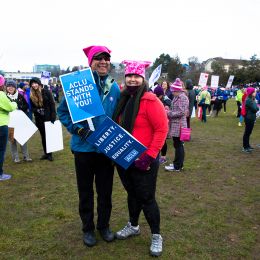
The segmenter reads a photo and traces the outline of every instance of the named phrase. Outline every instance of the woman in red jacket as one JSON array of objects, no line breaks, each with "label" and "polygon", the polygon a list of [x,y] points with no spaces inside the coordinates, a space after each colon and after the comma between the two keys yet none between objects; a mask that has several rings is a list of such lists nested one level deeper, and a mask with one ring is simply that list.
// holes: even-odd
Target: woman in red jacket
[{"label": "woman in red jacket", "polygon": [[114,117],[115,121],[121,125],[126,130],[130,133],[148,149],[126,170],[118,166],[117,169],[123,185],[127,192],[128,196],[129,221],[125,227],[116,233],[117,239],[125,239],[128,237],[140,234],[140,229],[138,224],[139,216],[142,210],[150,227],[152,235],[152,241],[150,249],[151,254],[157,256],[162,253],[162,238],[160,234],[160,212],[155,198],[156,182],[159,165],[159,152],[163,145],[168,131],[168,120],[163,105],[157,97],[152,93],[148,91],[148,87],[145,81],[145,68],[149,66],[150,62],[122,61],[126,65],[125,72],[125,84],[126,88],[122,91],[119,103],[115,112]]}]

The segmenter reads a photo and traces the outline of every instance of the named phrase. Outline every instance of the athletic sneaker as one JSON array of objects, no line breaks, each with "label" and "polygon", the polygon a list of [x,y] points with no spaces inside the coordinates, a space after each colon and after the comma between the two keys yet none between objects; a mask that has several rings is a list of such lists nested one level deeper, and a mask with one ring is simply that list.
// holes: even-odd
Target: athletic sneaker
[{"label": "athletic sneaker", "polygon": [[0,175],[0,181],[2,181],[7,180],[11,178],[11,175],[7,174],[4,174],[4,173]]},{"label": "athletic sneaker", "polygon": [[248,148],[244,148],[243,147],[242,152],[249,153],[251,153],[253,151]]},{"label": "athletic sneaker", "polygon": [[121,239],[122,240],[127,238],[131,236],[135,236],[140,234],[140,230],[139,225],[136,227],[132,226],[130,222],[128,222],[126,226],[121,230],[117,232],[116,231],[116,235],[115,233],[117,239]]},{"label": "athletic sneaker", "polygon": [[239,121],[238,126],[242,126],[242,123],[240,122]]},{"label": "athletic sneaker", "polygon": [[150,254],[153,256],[160,256],[162,252],[162,246],[163,240],[161,235],[159,234],[154,234],[153,233],[152,238],[150,249]]},{"label": "athletic sneaker", "polygon": [[180,172],[180,169],[175,169],[173,163],[172,165],[166,166],[165,165],[165,170],[167,171],[171,171],[174,172],[172,171],[176,172]]},{"label": "athletic sneaker", "polygon": [[164,164],[168,161],[166,159],[161,157],[159,160],[159,161],[160,164]]}]

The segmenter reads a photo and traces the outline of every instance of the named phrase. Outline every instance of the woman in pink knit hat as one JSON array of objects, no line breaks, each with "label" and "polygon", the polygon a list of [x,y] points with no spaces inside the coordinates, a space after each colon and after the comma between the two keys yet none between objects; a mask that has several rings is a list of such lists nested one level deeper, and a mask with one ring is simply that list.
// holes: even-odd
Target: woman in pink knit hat
[{"label": "woman in pink knit hat", "polygon": [[182,170],[184,162],[184,146],[182,141],[180,141],[180,127],[187,127],[187,122],[186,118],[189,114],[189,102],[188,98],[183,89],[181,80],[178,77],[171,86],[171,90],[173,93],[174,97],[172,101],[171,108],[167,110],[167,114],[169,121],[169,131],[168,136],[172,138],[173,140],[175,151],[175,155],[173,163],[168,166],[165,166],[165,170],[178,172]]},{"label": "woman in pink knit hat", "polygon": [[125,71],[125,81],[126,89],[122,91],[119,103],[113,117],[115,121],[121,125],[124,129],[130,133],[148,149],[126,170],[121,167],[117,167],[120,178],[127,192],[128,196],[129,221],[125,227],[116,233],[117,239],[123,239],[140,234],[140,229],[138,223],[141,211],[143,211],[146,219],[150,227],[152,235],[152,240],[150,248],[150,254],[154,256],[159,256],[162,252],[162,238],[160,234],[160,212],[155,197],[157,175],[159,166],[159,153],[164,143],[168,130],[168,122],[164,107],[161,101],[152,93],[148,91],[148,86],[145,80],[145,68],[149,66],[150,62],[132,61],[123,61],[126,66]]}]

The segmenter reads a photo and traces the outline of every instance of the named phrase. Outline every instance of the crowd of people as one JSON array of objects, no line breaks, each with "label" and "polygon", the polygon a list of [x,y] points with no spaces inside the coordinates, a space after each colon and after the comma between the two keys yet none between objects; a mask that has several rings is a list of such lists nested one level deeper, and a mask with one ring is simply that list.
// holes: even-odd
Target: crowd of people
[{"label": "crowd of people", "polygon": [[[53,161],[52,154],[46,152],[46,142],[44,122],[49,121],[54,123],[56,119],[56,103],[60,103],[57,109],[58,118],[71,134],[70,146],[74,159],[79,200],[79,213],[82,223],[83,240],[84,244],[91,247],[97,244],[95,232],[96,227],[105,242],[112,242],[116,238],[120,240],[140,234],[139,217],[142,210],[151,231],[150,255],[159,256],[163,250],[163,240],[160,230],[160,211],[156,199],[156,187],[159,165],[167,163],[167,138],[172,139],[175,152],[173,162],[164,167],[166,171],[179,172],[183,171],[185,155],[184,143],[180,138],[181,127],[190,128],[192,115],[199,114],[202,123],[207,123],[207,116],[217,117],[222,108],[226,113],[228,99],[235,96],[237,104],[237,117],[241,126],[244,118],[245,130],[243,137],[243,152],[250,153],[253,149],[249,142],[256,118],[260,97],[259,88],[239,86],[235,89],[227,89],[222,86],[215,88],[195,86],[189,78],[185,83],[178,78],[172,83],[165,81],[158,84],[151,91],[145,80],[145,71],[151,62],[143,61],[124,60],[125,68],[124,88],[120,90],[119,86],[109,74],[110,68],[111,50],[104,46],[91,46],[82,49],[88,60],[105,113],[104,115],[92,119],[95,130],[101,124],[107,116],[111,118],[148,148],[128,169],[115,165],[123,186],[127,192],[128,222],[122,229],[114,233],[109,226],[112,207],[112,194],[115,164],[86,140],[93,132],[87,120],[76,123],[72,122],[68,106],[64,97],[59,101],[59,86],[49,87],[43,86],[39,78],[32,78],[29,83],[23,82],[18,83],[13,80],[6,80],[0,75],[0,180],[6,180],[12,177],[3,170],[4,159],[8,137],[11,149],[12,159],[16,164],[20,162],[18,151],[18,144],[13,135],[11,127],[8,134],[8,127],[9,113],[17,109],[21,110],[36,124],[41,136],[43,152],[41,159]],[[27,143],[21,147],[24,161],[32,162]],[[97,194],[97,223],[94,222],[94,182]]]}]

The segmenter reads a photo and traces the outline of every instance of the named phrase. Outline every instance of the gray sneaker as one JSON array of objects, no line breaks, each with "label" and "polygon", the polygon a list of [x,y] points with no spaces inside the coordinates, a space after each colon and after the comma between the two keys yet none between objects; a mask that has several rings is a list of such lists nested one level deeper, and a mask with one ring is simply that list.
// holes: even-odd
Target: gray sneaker
[{"label": "gray sneaker", "polygon": [[161,235],[159,234],[154,234],[153,233],[152,238],[150,249],[150,254],[153,256],[160,256],[162,252],[162,246],[163,240]]},{"label": "gray sneaker", "polygon": [[132,226],[130,222],[128,222],[126,226],[121,230],[117,232],[116,233],[116,238],[122,240],[127,238],[131,236],[135,236],[140,234],[140,230],[139,225],[136,227]]}]

